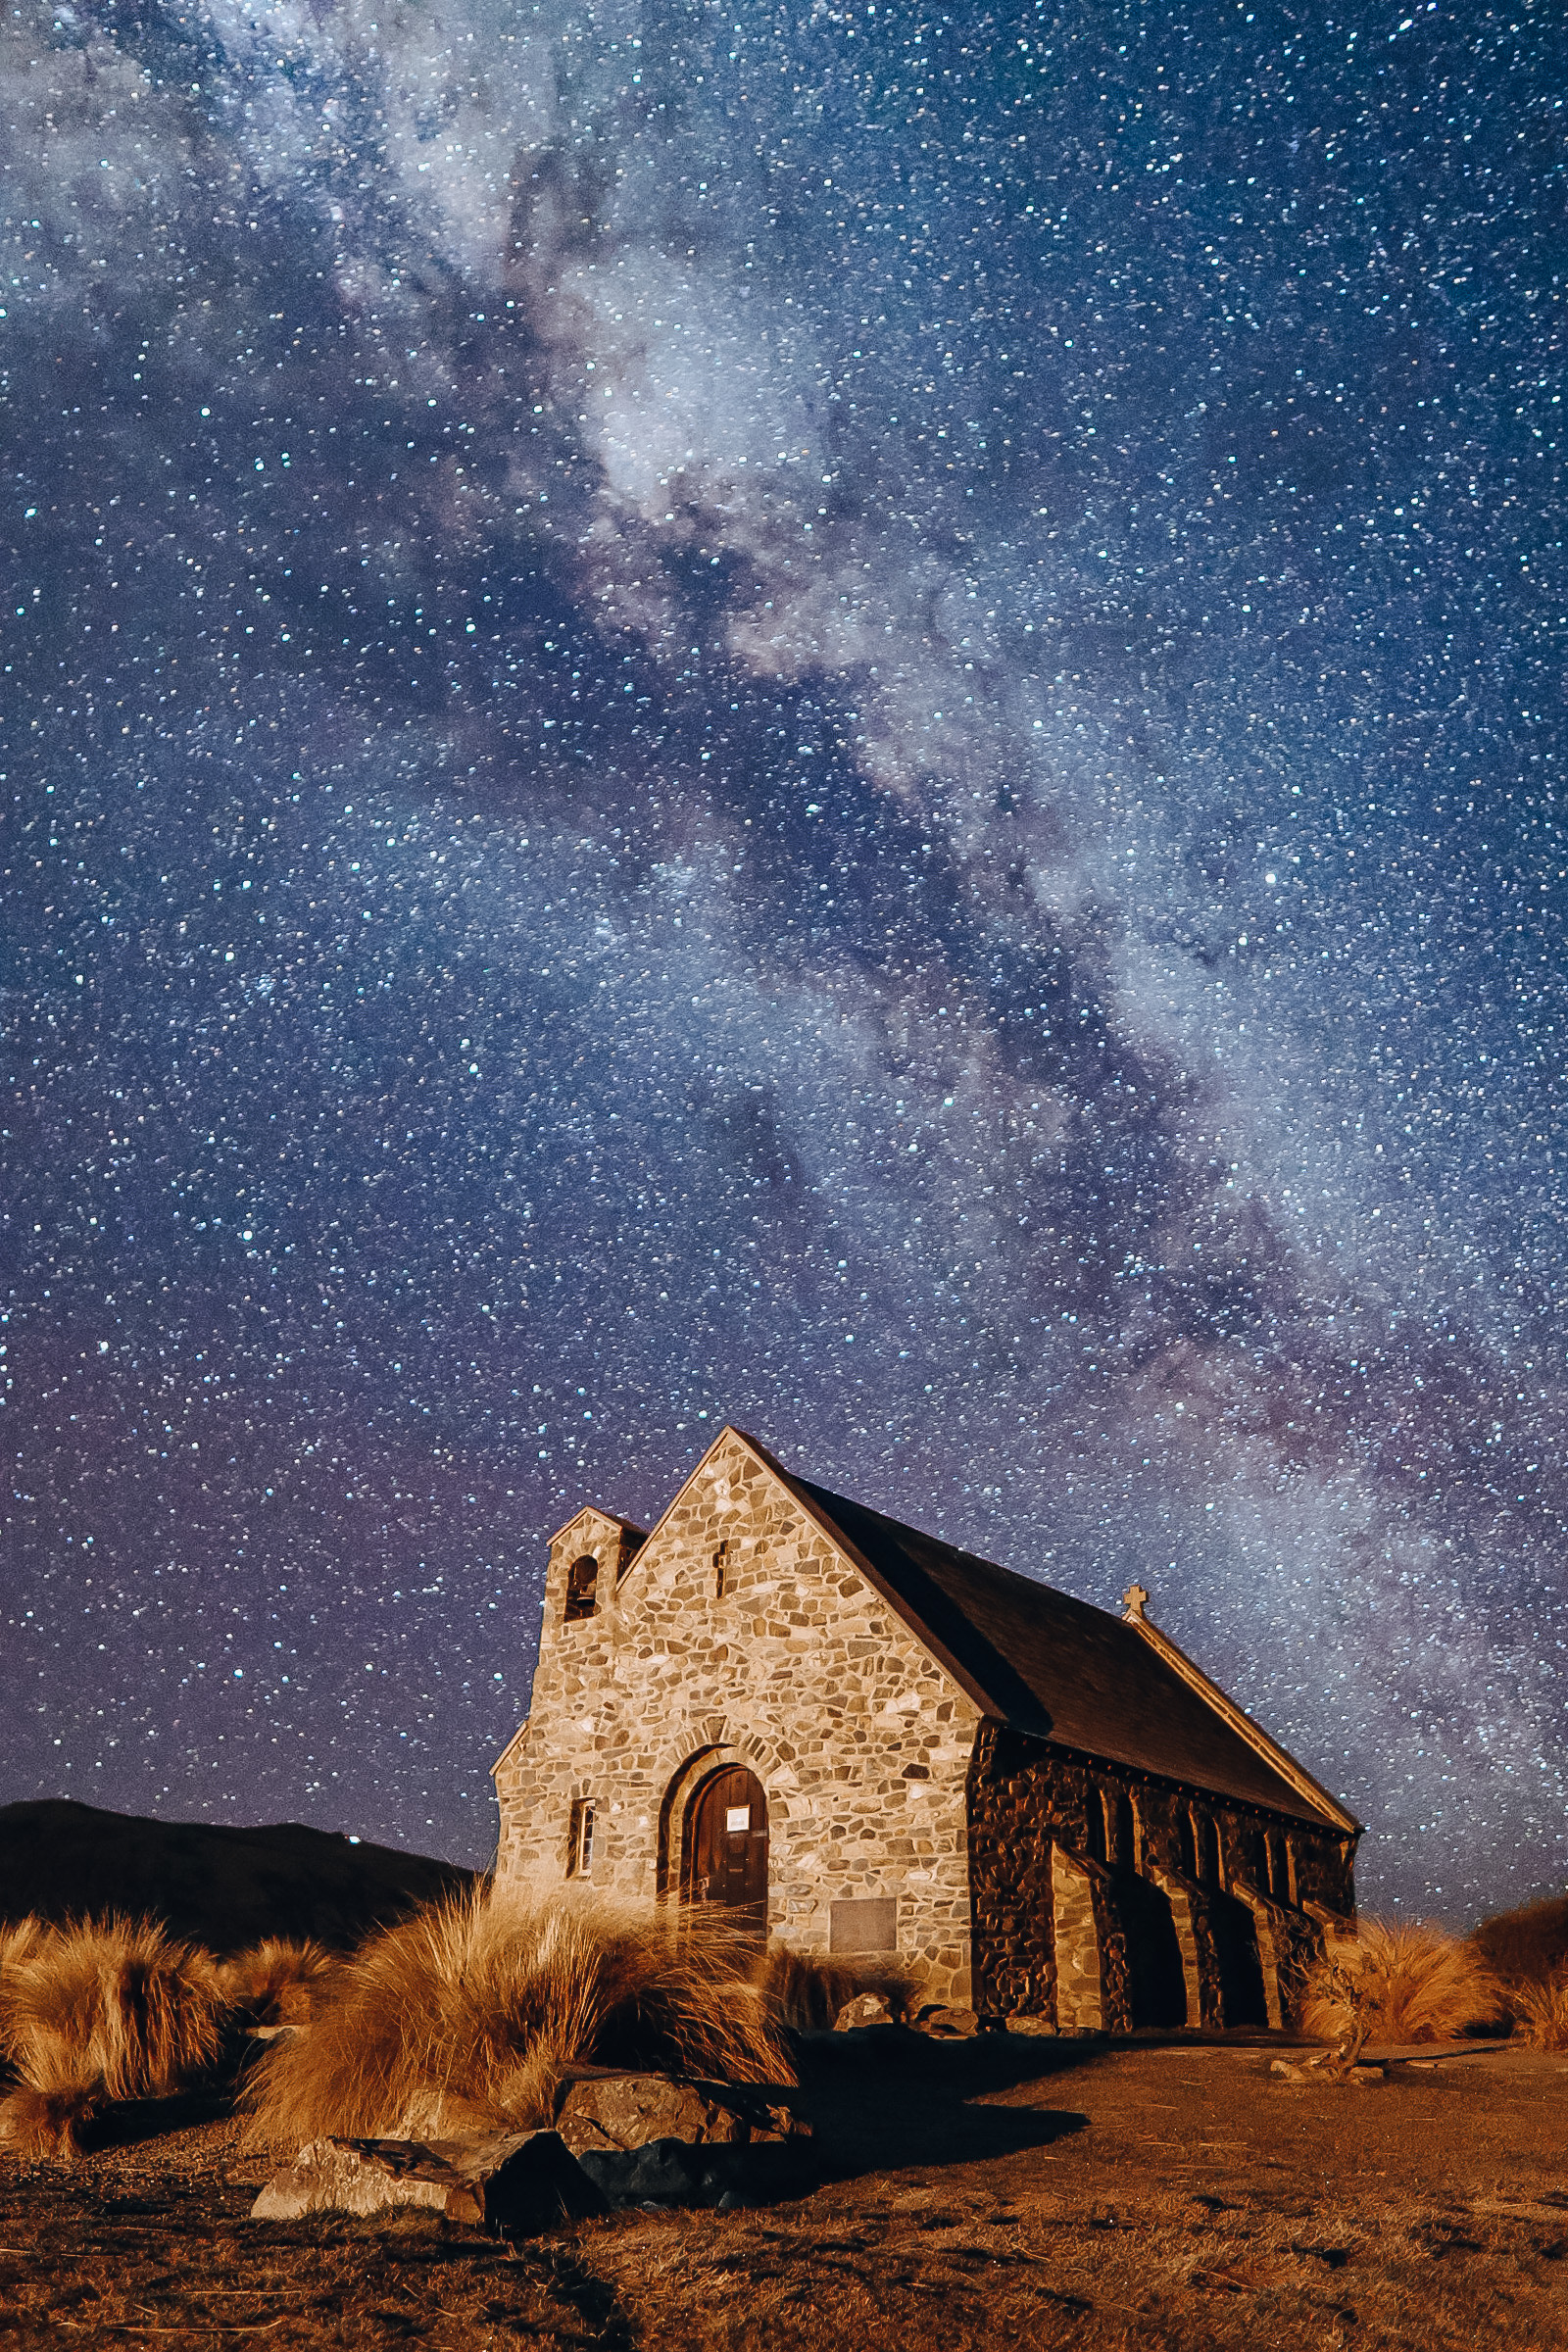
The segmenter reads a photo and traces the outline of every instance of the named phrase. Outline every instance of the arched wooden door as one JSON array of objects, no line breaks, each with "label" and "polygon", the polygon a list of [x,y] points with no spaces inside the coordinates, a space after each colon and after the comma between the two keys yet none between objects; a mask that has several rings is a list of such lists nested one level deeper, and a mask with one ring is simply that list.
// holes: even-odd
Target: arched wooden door
[{"label": "arched wooden door", "polygon": [[682,1861],[682,1895],[689,1903],[723,1906],[728,1924],[766,1936],[768,1870],[768,1837],[765,1793],[757,1778],[743,1766],[728,1766],[715,1773],[701,1788],[687,1815]]}]

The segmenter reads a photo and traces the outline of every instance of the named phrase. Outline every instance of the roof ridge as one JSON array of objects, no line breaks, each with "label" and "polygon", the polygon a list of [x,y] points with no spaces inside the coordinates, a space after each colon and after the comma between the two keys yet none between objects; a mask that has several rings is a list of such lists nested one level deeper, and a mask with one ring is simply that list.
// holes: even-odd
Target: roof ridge
[{"label": "roof ridge", "polygon": [[1363,1826],[1310,1774],[1198,1666],[1166,1633],[1139,1610],[1130,1610],[1120,1621],[1129,1625],[1179,1678],[1302,1797],[1327,1812],[1348,1835],[1359,1837]]}]

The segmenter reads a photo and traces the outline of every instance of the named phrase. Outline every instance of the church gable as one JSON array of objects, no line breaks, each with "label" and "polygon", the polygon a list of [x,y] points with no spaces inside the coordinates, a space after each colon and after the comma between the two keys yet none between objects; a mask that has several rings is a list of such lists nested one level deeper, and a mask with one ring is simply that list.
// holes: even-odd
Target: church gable
[{"label": "church gable", "polygon": [[880,1597],[856,1565],[822,1530],[759,1447],[737,1431],[726,1428],[688,1479],[648,1540],[625,1596],[628,1612],[678,1621],[682,1613],[730,1604],[737,1623],[763,1640],[801,1640],[838,1618],[846,1608],[881,1608]]},{"label": "church gable", "polygon": [[726,1428],[687,1480],[639,1551],[615,1596],[613,1626],[605,1628],[626,1678],[634,1657],[645,1666],[662,1657],[697,1661],[722,1675],[729,1688],[788,1710],[804,1706],[838,1720],[832,1660],[854,1669],[849,1703],[871,1713],[906,1697],[911,1687],[949,1702],[961,1698],[958,1688],[762,1450],[739,1430]]}]

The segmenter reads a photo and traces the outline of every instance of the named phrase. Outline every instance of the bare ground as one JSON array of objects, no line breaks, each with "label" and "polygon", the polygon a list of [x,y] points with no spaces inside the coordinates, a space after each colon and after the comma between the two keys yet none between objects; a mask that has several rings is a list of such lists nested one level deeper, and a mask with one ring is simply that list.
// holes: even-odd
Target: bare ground
[{"label": "bare ground", "polygon": [[939,2046],[870,2033],[808,2048],[802,2095],[832,2177],[810,2194],[764,2210],[626,2214],[509,2247],[427,2215],[253,2224],[247,2208],[270,2167],[231,2121],[190,2103],[120,2118],[111,2143],[67,2169],[0,2165],[0,2348],[146,2343],[151,2347],[1419,2347],[1419,2351],[1568,2352],[1568,2061],[1510,2049],[1393,2071],[1383,2088],[1290,2084],[1268,2075],[1270,2049],[1237,2043],[1100,2046],[999,2037]]}]

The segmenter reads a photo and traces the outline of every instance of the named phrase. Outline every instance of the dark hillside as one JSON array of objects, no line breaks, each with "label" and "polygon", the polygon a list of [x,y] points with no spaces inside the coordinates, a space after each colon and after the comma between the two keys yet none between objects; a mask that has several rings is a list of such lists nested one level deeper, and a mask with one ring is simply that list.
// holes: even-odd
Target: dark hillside
[{"label": "dark hillside", "polygon": [[447,1863],[294,1824],[242,1828],[128,1817],[70,1800],[40,1800],[0,1806],[0,1922],[33,1913],[50,1920],[114,1911],[159,1918],[173,1934],[224,1954],[270,1936],[313,1936],[338,1949],[354,1946],[369,1928],[470,1883],[473,1874]]},{"label": "dark hillside", "polygon": [[1568,1894],[1536,1902],[1490,1918],[1473,1931],[1471,1940],[1496,1974],[1508,1984],[1541,1983],[1568,1964]]}]

